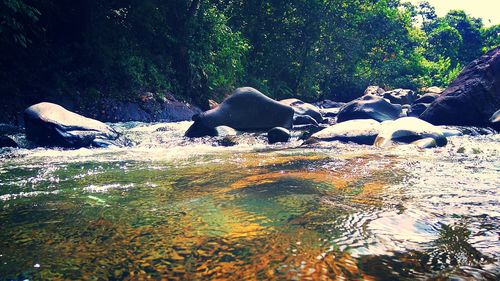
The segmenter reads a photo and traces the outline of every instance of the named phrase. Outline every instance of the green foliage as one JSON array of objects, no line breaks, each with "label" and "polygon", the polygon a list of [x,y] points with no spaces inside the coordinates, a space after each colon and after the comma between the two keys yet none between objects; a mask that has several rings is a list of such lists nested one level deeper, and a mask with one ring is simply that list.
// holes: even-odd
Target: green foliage
[{"label": "green foliage", "polygon": [[0,80],[5,81],[0,87],[1,93],[12,93],[24,104],[35,102],[57,93],[91,100],[113,96],[122,99],[135,99],[140,92],[149,91],[161,95],[169,90],[180,98],[202,105],[210,98],[220,100],[235,87],[252,86],[277,99],[295,97],[311,101],[324,98],[346,101],[361,95],[366,86],[374,84],[389,88],[405,87],[414,89],[434,85],[445,87],[453,80],[463,67],[486,51],[500,45],[500,26],[485,28],[480,20],[472,17],[461,11],[453,11],[443,17],[437,17],[434,8],[427,1],[416,5],[396,0],[287,0],[170,0],[80,0],[70,1],[0,0],[0,51],[4,54],[0,59]]}]

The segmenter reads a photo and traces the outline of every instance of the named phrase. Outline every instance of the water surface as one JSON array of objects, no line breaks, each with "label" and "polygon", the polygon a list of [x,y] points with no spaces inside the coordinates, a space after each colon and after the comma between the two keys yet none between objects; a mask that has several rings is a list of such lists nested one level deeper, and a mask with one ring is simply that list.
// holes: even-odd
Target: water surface
[{"label": "water surface", "polygon": [[172,279],[339,279],[389,280],[394,279],[446,279],[451,278],[497,280],[500,275],[499,208],[500,135],[451,137],[445,148],[421,150],[409,145],[381,149],[365,146],[335,142],[314,147],[301,147],[297,140],[288,144],[266,145],[263,136],[239,135],[239,146],[219,147],[220,138],[209,138],[193,141],[181,137],[189,122],[171,124],[114,124],[137,144],[128,148],[61,150],[56,149],[4,150],[0,155],[0,279],[132,279],[168,277]]}]

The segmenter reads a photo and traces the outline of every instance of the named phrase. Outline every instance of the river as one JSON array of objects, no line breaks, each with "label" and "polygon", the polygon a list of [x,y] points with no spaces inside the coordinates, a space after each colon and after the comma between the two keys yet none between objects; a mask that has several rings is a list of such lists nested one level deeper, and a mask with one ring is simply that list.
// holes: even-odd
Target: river
[{"label": "river", "polygon": [[80,280],[169,278],[173,280],[214,279],[364,280],[467,279],[499,280],[500,272],[500,135],[450,137],[446,147],[423,150],[407,145],[383,148],[334,142],[304,148],[298,140],[285,144],[267,145],[263,136],[248,134],[238,136],[239,144],[231,147],[216,145],[218,138],[187,140],[182,135],[191,122],[157,124],[129,123],[113,125],[135,143],[132,147],[66,150],[56,149],[5,149],[0,152],[0,280],[42,280],[59,279]]}]

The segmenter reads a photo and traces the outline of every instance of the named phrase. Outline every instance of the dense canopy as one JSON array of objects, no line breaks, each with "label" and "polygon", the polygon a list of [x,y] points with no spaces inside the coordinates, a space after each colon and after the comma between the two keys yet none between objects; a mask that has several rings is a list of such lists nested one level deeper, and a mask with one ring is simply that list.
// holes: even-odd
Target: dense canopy
[{"label": "dense canopy", "polygon": [[484,27],[480,19],[474,18],[461,11],[452,11],[443,17],[437,17],[433,7],[425,2],[415,5],[394,0],[176,0],[167,1],[157,0],[78,0],[72,1],[0,0],[0,62],[1,92],[6,103],[1,105],[10,108],[9,102],[23,107],[51,96],[77,98],[88,103],[104,97],[112,97],[125,100],[135,98],[140,92],[151,92],[160,97],[171,92],[178,98],[206,107],[208,99],[219,100],[237,86],[251,86],[274,98],[298,97],[304,100],[315,100],[322,98],[345,101],[361,95],[366,85],[377,84],[387,89],[399,87],[416,89],[427,86],[446,86],[465,65],[486,51],[500,44],[500,26]]}]

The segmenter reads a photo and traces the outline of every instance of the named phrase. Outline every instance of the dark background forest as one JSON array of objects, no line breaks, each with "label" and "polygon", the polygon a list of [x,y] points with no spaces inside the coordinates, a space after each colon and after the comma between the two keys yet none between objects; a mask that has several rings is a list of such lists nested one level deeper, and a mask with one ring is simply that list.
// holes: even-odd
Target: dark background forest
[{"label": "dark background forest", "polygon": [[137,99],[139,93],[150,92],[160,98],[168,94],[206,109],[209,98],[219,101],[234,88],[240,86],[251,86],[276,99],[295,97],[308,101],[323,99],[346,101],[361,95],[368,85],[378,85],[387,89],[396,88],[418,89],[429,86],[446,87],[465,65],[488,50],[500,44],[500,25],[486,27],[480,19],[472,17],[461,11],[452,11],[443,17],[437,17],[434,8],[426,2],[415,5],[395,0],[169,0],[0,0],[0,65],[2,108],[4,112],[17,109],[50,98],[55,99],[74,98],[90,104],[105,97],[127,100]]}]

